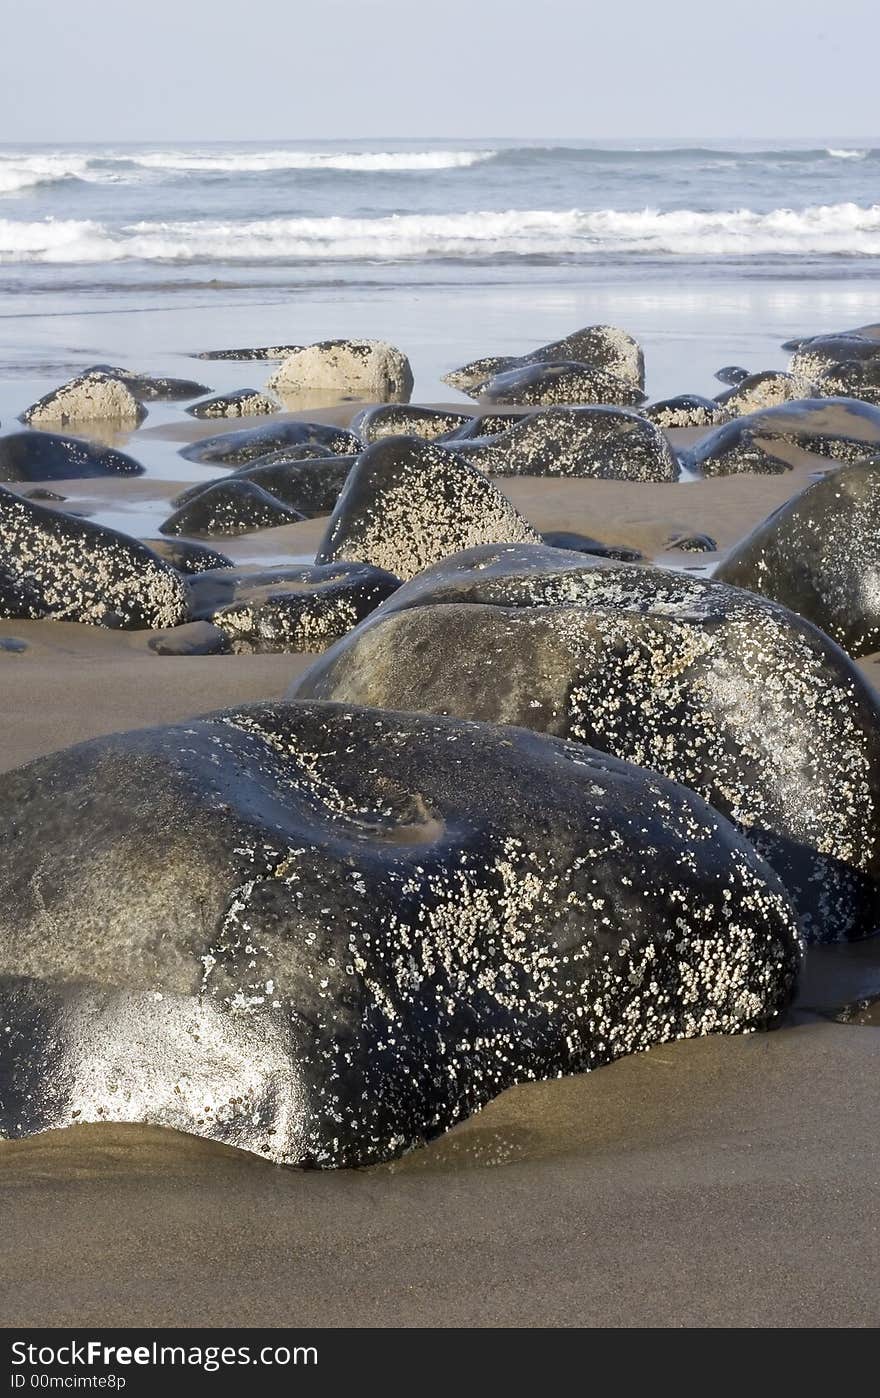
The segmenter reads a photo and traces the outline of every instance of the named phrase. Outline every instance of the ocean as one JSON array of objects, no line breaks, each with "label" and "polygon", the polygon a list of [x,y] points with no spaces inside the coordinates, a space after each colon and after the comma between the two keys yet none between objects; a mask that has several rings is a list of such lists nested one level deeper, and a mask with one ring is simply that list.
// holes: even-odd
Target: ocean
[{"label": "ocean", "polygon": [[[0,147],[0,415],[4,427],[34,397],[95,359],[193,375],[193,350],[230,345],[304,341],[346,335],[385,337],[412,357],[418,399],[451,398],[438,379],[442,371],[477,354],[519,352],[592,322],[620,323],[644,342],[650,394],[718,391],[712,372],[722,363],[741,362],[753,369],[784,366],[783,338],[880,319],[880,141],[776,142],[530,142],[484,139],[216,145]],[[224,389],[263,381],[264,364],[211,366],[210,386]]]}]

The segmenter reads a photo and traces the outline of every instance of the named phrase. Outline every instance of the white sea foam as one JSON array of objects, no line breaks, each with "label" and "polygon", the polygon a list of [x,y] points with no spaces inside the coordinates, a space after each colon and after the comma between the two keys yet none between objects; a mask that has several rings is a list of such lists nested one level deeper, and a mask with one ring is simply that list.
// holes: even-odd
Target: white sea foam
[{"label": "white sea foam", "polygon": [[757,213],[747,209],[720,211],[548,211],[538,210],[374,217],[282,218],[227,222],[211,220],[137,223],[114,227],[90,220],[0,221],[0,263],[95,263],[128,260],[183,262],[231,262],[368,260],[405,260],[630,255],[708,258],[802,254],[880,256],[880,207],[843,203]]},{"label": "white sea foam", "polygon": [[840,159],[855,160],[863,160],[868,156],[869,151],[865,149],[841,148],[827,148],[827,154],[831,157]]},{"label": "white sea foam", "polygon": [[426,171],[468,167],[490,159],[496,153],[492,150],[441,150],[417,152],[328,152],[276,150],[259,152],[168,151],[139,154],[128,154],[124,157],[136,165],[155,170],[208,173],[251,173],[292,170],[322,170],[362,172],[392,172]]}]

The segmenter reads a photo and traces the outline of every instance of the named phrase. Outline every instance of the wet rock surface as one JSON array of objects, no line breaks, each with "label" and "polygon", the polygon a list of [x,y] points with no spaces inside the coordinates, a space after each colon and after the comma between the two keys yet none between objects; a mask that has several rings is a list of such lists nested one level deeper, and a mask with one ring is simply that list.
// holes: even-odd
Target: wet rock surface
[{"label": "wet rock surface", "polygon": [[787,502],[731,550],[715,574],[721,580],[771,598],[812,620],[855,657],[880,649],[880,455],[875,462],[840,466]]},{"label": "wet rock surface", "polygon": [[382,1161],[442,1132],[516,1082],[582,1071],[669,1039],[752,1030],[771,1022],[788,1003],[800,958],[794,918],[779,882],[735,831],[691,793],[584,747],[493,725],[321,705],[254,705],[178,725],[102,738],[38,761],[0,778],[0,817],[9,836],[0,847],[0,1018],[5,1026],[1,1132],[13,1138],[77,1122],[138,1122],[179,1128],[292,1164],[328,1167]]},{"label": "wet rock surface", "polygon": [[810,397],[812,384],[800,375],[778,371],[762,371],[749,375],[716,397],[716,403],[732,417],[743,416],[788,402]]},{"label": "wet rock surface", "polygon": [[324,448],[335,454],[342,455],[356,453],[361,449],[361,443],[355,435],[347,430],[320,423],[289,421],[223,433],[196,441],[181,449],[180,454],[188,460],[210,464],[214,463],[237,467],[251,463],[271,452],[293,448]]},{"label": "wet rock surface", "polygon": [[528,365],[501,372],[467,389],[469,395],[486,404],[508,405],[519,404],[541,406],[580,404],[604,404],[636,406],[644,401],[646,395],[636,382],[625,379],[609,370],[573,361],[563,361]]},{"label": "wet rock surface", "polygon": [[249,479],[226,479],[207,486],[159,524],[159,532],[166,535],[180,535],[210,538],[224,536],[232,537],[301,520],[304,516]]},{"label": "wet rock surface", "polygon": [[682,394],[671,398],[657,401],[641,409],[642,415],[663,429],[714,426],[728,420],[729,415],[717,400],[694,394]]},{"label": "wet rock surface", "polygon": [[173,567],[183,574],[194,575],[207,571],[230,568],[234,566],[230,559],[218,551],[188,540],[167,538],[149,538],[144,540],[147,546]]},{"label": "wet rock surface", "polygon": [[609,563],[543,547],[473,549],[417,577],[294,682],[291,697],[371,704],[516,724],[587,743],[689,786],[736,824],[780,875],[799,911],[808,939],[829,941],[864,936],[875,928],[880,910],[880,708],[850,659],[808,622],[761,597],[690,575]]},{"label": "wet rock surface", "polygon": [[433,440],[456,431],[474,422],[471,414],[406,404],[385,404],[364,409],[351,419],[350,428],[366,446],[385,437],[403,435],[420,437],[426,440]]},{"label": "wet rock surface", "polygon": [[188,595],[184,577],[142,543],[116,531],[28,501],[0,488],[0,617],[49,618],[126,629],[159,628],[177,625],[188,616]]},{"label": "wet rock surface", "polygon": [[480,543],[539,539],[535,531],[483,473],[451,451],[416,438],[385,438],[364,450],[350,472],[316,556],[316,563],[346,561],[370,563],[406,580],[444,557]]},{"label": "wet rock surface", "polygon": [[676,480],[680,470],[674,453],[660,428],[637,413],[623,409],[595,406],[578,408],[559,407],[540,410],[525,417],[494,437],[450,440],[447,444],[482,470],[497,475],[526,475],[623,480]]},{"label": "wet rock surface", "polygon": [[0,438],[0,480],[10,482],[81,478],[111,475],[142,475],[144,468],[130,456],[118,450],[78,438],[41,430],[16,432]]},{"label": "wet rock surface", "polygon": [[565,361],[575,361],[606,370],[631,383],[640,389],[644,389],[644,357],[636,340],[625,331],[615,326],[599,325],[583,328],[560,340],[549,343],[521,356],[487,356],[450,371],[443,376],[443,381],[452,387],[467,393],[477,385],[498,374],[527,367],[531,365]]},{"label": "wet rock surface", "polygon": [[281,406],[276,399],[255,389],[245,388],[216,395],[191,405],[186,411],[198,419],[227,418],[268,415],[280,412]]},{"label": "wet rock surface", "polygon": [[190,585],[191,615],[209,621],[222,632],[228,643],[227,648],[239,653],[256,653],[321,651],[352,629],[400,586],[400,580],[389,573],[366,564],[341,563],[318,566],[284,566],[260,569],[213,572]]},{"label": "wet rock surface", "polygon": [[331,514],[353,464],[358,459],[354,456],[327,456],[316,459],[288,460],[282,451],[278,463],[257,464],[240,468],[218,481],[192,487],[178,495],[172,503],[178,507],[195,500],[206,488],[236,480],[250,481],[296,511],[304,518],[320,517]]},{"label": "wet rock surface", "polygon": [[700,474],[712,476],[750,472],[781,474],[809,460],[808,453],[814,457],[816,466],[822,466],[822,458],[838,461],[856,461],[880,455],[880,409],[850,398],[812,398],[792,402],[739,418],[710,433],[682,456],[684,463]]},{"label": "wet rock surface", "polygon": [[105,364],[90,366],[86,373],[102,374],[125,383],[136,398],[143,402],[156,401],[181,401],[202,396],[211,392],[209,387],[196,381],[160,375],[149,375]]}]

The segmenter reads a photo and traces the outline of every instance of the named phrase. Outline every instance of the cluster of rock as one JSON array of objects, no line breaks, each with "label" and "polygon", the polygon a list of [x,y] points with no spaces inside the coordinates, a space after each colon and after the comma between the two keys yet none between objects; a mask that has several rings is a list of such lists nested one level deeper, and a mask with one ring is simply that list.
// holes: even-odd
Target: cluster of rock
[{"label": "cluster of rock", "polygon": [[[805,943],[859,939],[876,930],[880,908],[880,707],[849,656],[880,648],[880,406],[870,400],[880,327],[796,342],[788,372],[718,371],[726,392],[644,403],[644,357],[631,335],[598,325],[517,358],[482,358],[446,376],[480,411],[411,406],[411,366],[394,347],[370,340],[210,352],[203,357],[278,360],[270,391],[370,401],[347,428],[288,419],[201,438],[182,452],[224,473],[183,490],[156,540],[143,543],[0,487],[0,618],[51,618],[152,631],[150,647],[164,657],[296,650],[319,653],[281,703],[261,704],[84,744],[0,776],[0,1003],[5,1034],[0,1134],[17,1136],[82,1121],[136,1121],[180,1128],[293,1164],[328,1167],[385,1161],[447,1129],[514,1083],[592,1068],[672,1038],[756,1030],[777,1023],[793,995]],[[639,553],[568,531],[540,536],[492,479],[527,475],[675,483],[681,474],[777,473],[813,464],[826,471],[729,552],[711,579],[638,564]],[[31,430],[0,439],[0,479],[13,483],[140,471],[131,457],[72,438]],[[329,516],[314,565],[244,568],[198,541]],[[98,365],[29,421],[74,421],[70,403],[147,402],[144,377]],[[276,401],[246,389],[191,405],[195,417],[268,415]],[[155,379],[153,396],[203,396],[203,386]],[[714,550],[714,539],[676,530],[670,549]],[[693,446],[672,448],[666,429],[706,429]],[[53,831],[53,877],[44,874],[45,829]]]}]

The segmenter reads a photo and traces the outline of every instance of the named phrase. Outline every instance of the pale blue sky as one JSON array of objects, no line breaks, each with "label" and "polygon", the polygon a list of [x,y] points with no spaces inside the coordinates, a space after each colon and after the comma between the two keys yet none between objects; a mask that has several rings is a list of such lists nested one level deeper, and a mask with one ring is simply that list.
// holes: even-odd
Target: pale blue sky
[{"label": "pale blue sky", "polygon": [[653,137],[861,137],[877,135],[877,61],[880,8],[874,0],[617,0],[289,0],[12,0],[4,7],[0,61],[0,141],[265,140],[395,136]]}]

